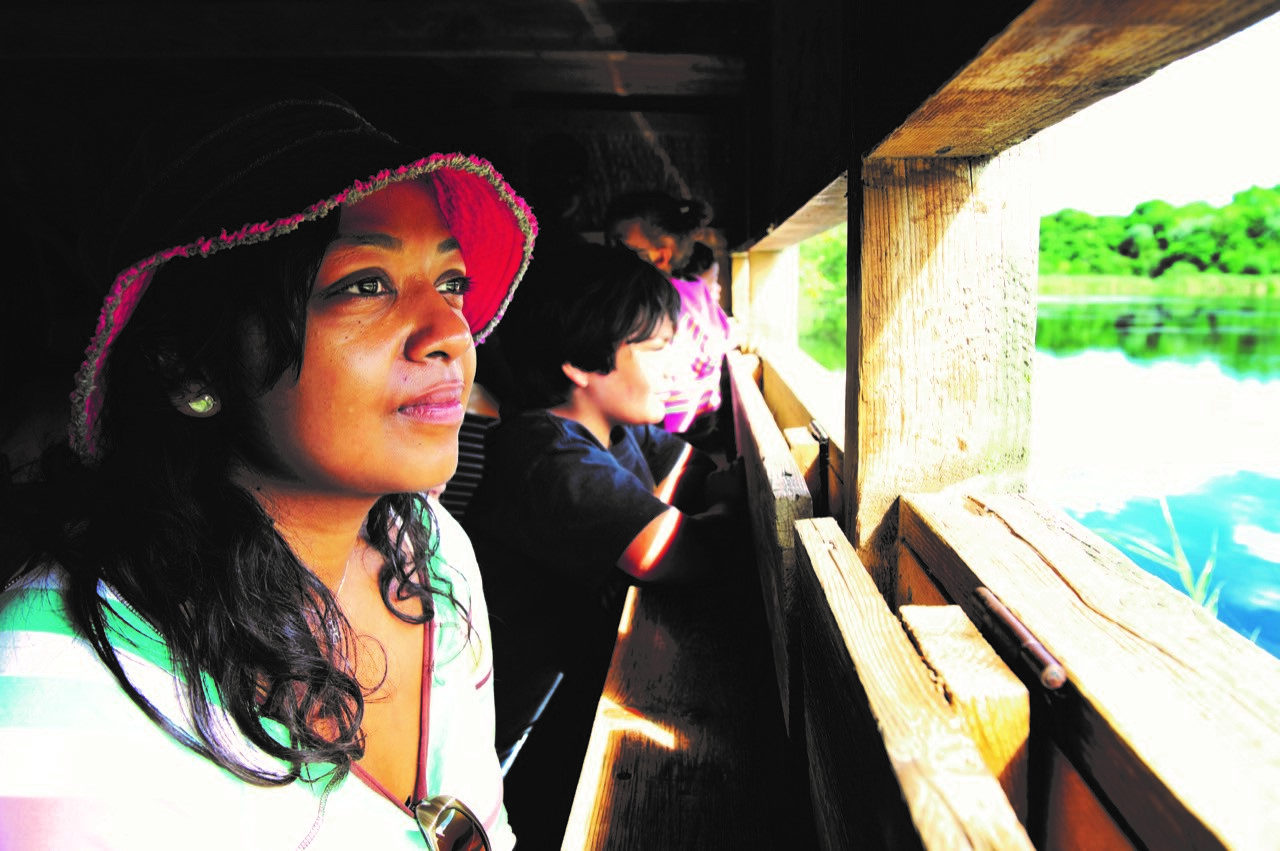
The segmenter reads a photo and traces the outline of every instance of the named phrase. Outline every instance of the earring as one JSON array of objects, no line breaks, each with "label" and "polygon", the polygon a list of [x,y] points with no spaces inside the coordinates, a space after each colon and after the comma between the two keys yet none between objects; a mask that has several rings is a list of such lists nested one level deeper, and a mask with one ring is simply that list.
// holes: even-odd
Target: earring
[{"label": "earring", "polygon": [[210,393],[206,392],[193,398],[186,400],[185,404],[191,416],[202,418],[213,417],[220,409],[220,401]]}]

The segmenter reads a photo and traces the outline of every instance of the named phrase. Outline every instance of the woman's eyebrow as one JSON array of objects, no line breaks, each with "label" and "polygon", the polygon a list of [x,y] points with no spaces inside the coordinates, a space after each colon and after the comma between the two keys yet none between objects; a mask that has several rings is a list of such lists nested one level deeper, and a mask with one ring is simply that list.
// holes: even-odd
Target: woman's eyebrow
[{"label": "woman's eyebrow", "polygon": [[[370,246],[382,248],[389,250],[397,250],[403,247],[402,240],[390,234],[379,232],[367,232],[369,233],[340,234],[333,239],[331,245],[350,246],[354,247],[363,246]],[[460,242],[454,237],[450,236],[440,242],[437,247],[437,252],[441,254],[461,251]]]},{"label": "woman's eyebrow", "polygon": [[382,232],[368,232],[366,233],[355,233],[339,234],[332,240],[331,245],[356,247],[363,246],[370,246],[394,250],[399,249],[403,244],[399,238]]}]

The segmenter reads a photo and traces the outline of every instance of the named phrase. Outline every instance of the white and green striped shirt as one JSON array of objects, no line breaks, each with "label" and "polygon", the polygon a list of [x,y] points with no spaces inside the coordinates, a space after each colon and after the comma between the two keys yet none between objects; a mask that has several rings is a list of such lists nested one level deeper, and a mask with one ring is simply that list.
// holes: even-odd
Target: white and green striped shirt
[{"label": "white and green striped shirt", "polygon": [[[352,772],[326,795],[324,780],[269,788],[249,784],[184,747],[148,719],[121,689],[86,641],[74,633],[61,604],[61,571],[55,568],[27,578],[0,594],[0,848],[11,849],[285,849],[421,848],[425,846],[413,817]],[[428,796],[446,792],[464,801],[484,821],[494,849],[509,849],[516,843],[502,807],[502,778],[493,746],[492,659],[487,614],[474,555],[464,532],[442,507],[432,504],[442,531],[435,569],[453,581],[453,590],[469,614],[472,631],[448,601],[438,598],[429,684],[430,713],[425,782]],[[189,727],[166,649],[152,628],[130,611],[103,585],[99,592],[112,603],[112,643],[131,681],[171,720]],[[227,721],[227,741],[239,743],[257,764],[276,768],[269,758],[253,749]]]}]

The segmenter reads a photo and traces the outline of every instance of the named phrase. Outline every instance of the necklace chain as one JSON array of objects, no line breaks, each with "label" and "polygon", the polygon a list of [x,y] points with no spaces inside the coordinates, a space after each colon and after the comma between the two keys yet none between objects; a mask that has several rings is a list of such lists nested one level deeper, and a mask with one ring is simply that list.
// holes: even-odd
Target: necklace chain
[{"label": "necklace chain", "polygon": [[349,570],[352,559],[356,554],[355,550],[346,561],[339,583],[333,595],[336,602],[343,589]]}]

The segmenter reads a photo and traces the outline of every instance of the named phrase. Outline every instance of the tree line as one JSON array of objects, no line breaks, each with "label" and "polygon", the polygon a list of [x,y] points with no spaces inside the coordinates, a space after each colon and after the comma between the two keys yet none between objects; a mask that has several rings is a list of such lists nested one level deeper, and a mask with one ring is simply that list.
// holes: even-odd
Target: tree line
[{"label": "tree line", "polygon": [[1269,188],[1255,187],[1236,193],[1230,203],[1219,208],[1202,201],[1178,207],[1161,200],[1145,201],[1126,216],[1098,216],[1068,208],[1040,220],[1040,274],[1106,274],[1143,276],[1151,278],[1206,271],[1242,275],[1280,274],[1280,186]]}]

